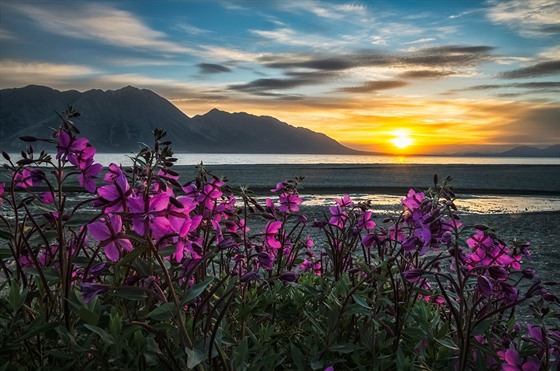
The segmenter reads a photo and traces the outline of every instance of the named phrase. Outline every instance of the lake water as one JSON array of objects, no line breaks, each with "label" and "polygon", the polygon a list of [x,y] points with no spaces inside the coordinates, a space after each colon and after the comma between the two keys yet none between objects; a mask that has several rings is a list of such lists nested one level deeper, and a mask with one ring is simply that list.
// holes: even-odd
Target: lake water
[{"label": "lake water", "polygon": [[[483,157],[437,156],[394,156],[372,155],[330,155],[308,154],[241,154],[175,153],[174,157],[178,158],[176,165],[196,165],[202,162],[207,165],[270,164],[385,164],[477,164],[481,165],[514,164],[528,165],[532,164],[549,165],[560,165],[560,158],[525,158]],[[99,153],[95,155],[97,162],[107,165],[112,162],[127,165],[131,165],[130,154],[120,153]]]}]

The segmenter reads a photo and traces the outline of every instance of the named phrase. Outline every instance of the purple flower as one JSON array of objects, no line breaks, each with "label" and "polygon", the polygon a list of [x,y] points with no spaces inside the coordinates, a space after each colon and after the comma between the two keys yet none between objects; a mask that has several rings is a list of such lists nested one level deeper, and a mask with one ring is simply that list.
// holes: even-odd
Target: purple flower
[{"label": "purple flower", "polygon": [[497,351],[498,355],[504,362],[502,365],[502,370],[509,371],[536,371],[540,370],[541,365],[540,361],[534,358],[530,357],[524,360],[515,349],[510,348],[504,351]]},{"label": "purple flower", "polygon": [[132,217],[132,229],[140,235],[144,236],[146,232],[151,231],[156,239],[170,232],[170,225],[169,221],[166,217],[166,212],[169,202],[169,194],[161,193],[144,200],[143,194],[128,199],[128,204]]},{"label": "purple flower", "polygon": [[0,204],[2,203],[3,199],[3,195],[5,191],[5,183],[0,183]]},{"label": "purple flower", "polygon": [[[113,179],[113,184],[106,185],[98,188],[97,192],[102,199],[108,203],[105,210],[107,212],[115,212],[124,211],[126,204],[126,199],[130,192],[130,187],[127,179],[124,173],[120,172],[120,174],[109,177]],[[107,175],[105,178],[107,179]]]},{"label": "purple flower", "polygon": [[329,224],[334,225],[338,227],[343,228],[348,216],[347,215],[347,211],[346,213],[345,209],[338,205],[334,206],[328,207],[331,214],[331,216],[329,220]]},{"label": "purple flower", "polygon": [[402,200],[402,204],[412,212],[413,211],[417,209],[422,203],[426,195],[422,192],[418,192],[414,191],[416,190],[410,189],[407,195],[407,197]]},{"label": "purple flower", "polygon": [[268,222],[266,226],[264,236],[265,234],[265,244],[270,248],[274,249],[278,249],[282,247],[281,242],[276,239],[277,236],[280,229],[283,225],[281,221]]},{"label": "purple flower", "polygon": [[26,189],[33,186],[32,172],[30,170],[26,169],[21,169],[15,173],[14,180],[14,186],[19,188]]},{"label": "purple flower", "polygon": [[340,206],[341,207],[349,207],[353,205],[353,202],[348,194],[347,194],[340,198],[335,199],[336,204]]},{"label": "purple flower", "polygon": [[87,191],[91,193],[95,192],[97,186],[95,180],[100,172],[102,171],[103,167],[100,163],[93,163],[93,159],[90,159],[85,162],[80,174],[78,178],[79,184],[83,186]]},{"label": "purple flower", "polygon": [[120,253],[123,251],[132,251],[132,244],[124,235],[122,231],[122,221],[120,216],[115,214],[109,214],[108,217],[96,222],[92,223],[88,226],[88,230],[94,238],[100,241],[100,245],[105,247],[104,248],[105,255],[112,261],[117,261],[120,257]]},{"label": "purple flower", "polygon": [[81,282],[81,291],[84,303],[87,304],[89,303],[98,295],[109,291],[109,286],[103,284],[95,283]]},{"label": "purple flower", "polygon": [[358,230],[362,230],[367,229],[365,230],[370,230],[374,228],[376,224],[375,223],[371,218],[373,213],[370,211],[366,211],[361,213],[358,217],[358,221],[356,226]]},{"label": "purple flower", "polygon": [[50,204],[54,202],[54,197],[52,192],[46,192],[39,194],[39,196],[38,197],[41,202],[45,204]]},{"label": "purple flower", "polygon": [[299,210],[299,206],[302,202],[302,200],[297,194],[291,193],[282,193],[279,197],[280,206],[279,207],[279,211],[282,212],[287,213],[292,212],[296,212]]},{"label": "purple flower", "polygon": [[478,276],[477,279],[477,286],[480,293],[484,296],[488,298],[492,296],[493,292],[493,285],[491,281],[485,276]]},{"label": "purple flower", "polygon": [[425,269],[414,268],[416,269],[411,269],[404,272],[403,273],[404,278],[409,282],[414,282],[412,283],[419,281],[425,273]]},{"label": "purple flower", "polygon": [[73,160],[70,162],[77,166],[76,153],[84,150],[88,144],[88,140],[84,138],[76,138],[70,135],[67,131],[62,130],[56,133],[58,137],[57,154],[56,158],[65,161],[69,160],[68,156],[73,156]]}]

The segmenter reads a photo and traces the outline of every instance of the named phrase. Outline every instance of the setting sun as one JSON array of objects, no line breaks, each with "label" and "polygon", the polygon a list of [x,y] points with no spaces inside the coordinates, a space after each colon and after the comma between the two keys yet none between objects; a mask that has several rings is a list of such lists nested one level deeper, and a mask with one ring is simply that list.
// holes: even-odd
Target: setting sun
[{"label": "setting sun", "polygon": [[398,130],[394,132],[394,138],[390,140],[392,144],[401,149],[403,149],[409,146],[413,143],[413,139],[409,137],[409,135],[408,131],[404,130]]}]

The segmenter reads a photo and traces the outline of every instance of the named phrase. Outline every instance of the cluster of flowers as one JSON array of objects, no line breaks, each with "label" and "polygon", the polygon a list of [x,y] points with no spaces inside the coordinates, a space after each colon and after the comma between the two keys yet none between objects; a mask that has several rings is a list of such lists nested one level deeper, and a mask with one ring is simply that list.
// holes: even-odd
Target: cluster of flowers
[{"label": "cluster of flowers", "polygon": [[[398,263],[403,285],[419,288],[421,298],[434,304],[457,322],[457,332],[464,316],[475,322],[484,320],[498,311],[513,307],[531,296],[539,295],[550,302],[558,299],[536,284],[524,296],[519,293],[517,275],[533,279],[534,271],[521,269],[521,258],[530,257],[529,244],[509,247],[483,226],[477,226],[463,244],[459,236],[469,229],[463,226],[455,211],[454,194],[441,187],[437,195],[411,190],[402,201],[403,212],[382,225],[375,224],[369,204],[356,203],[347,195],[335,200],[324,220],[312,224],[325,232],[324,250],[317,250],[312,239],[306,233],[307,219],[299,210],[302,200],[297,189],[298,180],[278,183],[271,191],[277,195],[276,199],[267,198],[264,206],[244,190],[237,198],[223,180],[209,174],[202,168],[196,180],[181,184],[177,173],[171,169],[175,161],[166,143],[156,142],[156,148],[142,150],[135,159],[133,169],[126,170],[112,162],[103,178],[104,184],[98,187],[96,179],[101,174],[102,165],[94,162],[95,149],[88,140],[77,136],[77,129],[67,120],[55,133],[57,178],[62,182],[71,174],[77,175],[78,183],[94,195],[93,204],[102,210],[99,216],[71,236],[72,242],[66,242],[68,255],[76,255],[90,244],[98,263],[90,267],[87,275],[77,271],[70,274],[81,289],[86,303],[109,289],[102,280],[102,272],[122,259],[140,245],[147,245],[156,254],[171,249],[168,261],[183,268],[184,276],[179,279],[191,286],[202,279],[192,275],[193,268],[201,264],[203,278],[208,270],[205,259],[209,254],[221,254],[229,259],[219,262],[228,275],[239,277],[240,282],[276,279],[294,283],[303,272],[312,272],[319,276],[328,271],[337,279],[349,272],[357,272],[356,261],[372,266],[387,256]],[[560,331],[529,325],[528,332],[531,344],[538,347],[537,357],[522,357],[512,342],[476,335],[479,344],[493,343],[504,369],[534,369],[545,355],[560,361]],[[55,203],[56,191],[40,168],[28,166],[35,163],[31,148],[12,175],[12,187],[28,190],[46,181],[49,191],[36,195],[38,202],[47,205]],[[57,243],[47,243],[40,252],[20,251],[19,264],[24,267],[53,266],[58,269],[62,257]],[[250,234],[249,221],[253,217],[262,219],[263,232]],[[45,216],[55,221],[65,219],[56,208]],[[458,302],[472,303],[470,309],[457,313]],[[5,186],[0,185],[0,202],[4,199]],[[68,163],[73,166],[68,174],[62,174]],[[95,254],[102,249],[105,259]],[[52,161],[42,154],[40,161]],[[88,232],[95,242],[88,241]],[[487,362],[497,362],[494,356]]]}]

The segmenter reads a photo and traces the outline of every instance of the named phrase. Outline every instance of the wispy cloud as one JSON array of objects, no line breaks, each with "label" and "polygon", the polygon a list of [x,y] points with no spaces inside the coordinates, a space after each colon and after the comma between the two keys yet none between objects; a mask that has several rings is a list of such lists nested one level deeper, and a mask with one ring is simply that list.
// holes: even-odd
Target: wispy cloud
[{"label": "wispy cloud", "polygon": [[329,19],[340,19],[349,16],[363,16],[367,9],[366,5],[354,3],[338,4],[307,0],[299,1],[283,1],[278,3],[280,8],[287,11],[300,12],[305,12],[313,14],[318,17]]},{"label": "wispy cloud", "polygon": [[53,86],[65,82],[70,82],[75,80],[94,76],[101,72],[88,66],[72,64],[58,64],[34,61],[33,62],[9,59],[0,59],[0,68],[2,72],[2,77],[0,80],[0,87],[3,88],[35,84],[39,81],[44,84]]},{"label": "wispy cloud", "polygon": [[535,64],[527,67],[505,72],[501,73],[500,77],[507,79],[527,78],[543,76],[549,75],[560,74],[560,60],[554,60],[552,61],[548,61]]},{"label": "wispy cloud", "polygon": [[407,81],[388,80],[383,81],[368,81],[364,83],[360,86],[352,87],[346,87],[338,89],[338,91],[348,93],[364,93],[399,88],[408,85]]},{"label": "wispy cloud", "polygon": [[151,28],[133,14],[106,4],[86,3],[71,3],[65,2],[63,6],[56,6],[52,3],[17,3],[11,4],[12,9],[33,20],[37,26],[58,35],[74,38],[91,40],[114,46],[171,53],[184,53],[189,54],[197,52],[191,48],[176,42],[169,41],[165,33]]},{"label": "wispy cloud", "polygon": [[223,65],[210,63],[200,63],[196,65],[199,69],[199,73],[202,74],[212,74],[229,72],[233,71],[228,67]]},{"label": "wispy cloud", "polygon": [[518,31],[522,36],[531,37],[541,37],[547,34],[555,34],[558,36],[559,27],[558,22],[558,16],[560,13],[560,3],[556,0],[512,0],[508,1],[488,0],[489,6],[487,13],[487,17],[492,21],[496,23],[504,24]]}]

